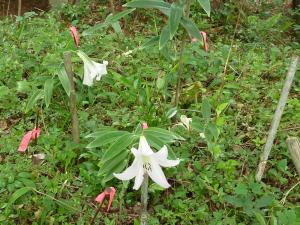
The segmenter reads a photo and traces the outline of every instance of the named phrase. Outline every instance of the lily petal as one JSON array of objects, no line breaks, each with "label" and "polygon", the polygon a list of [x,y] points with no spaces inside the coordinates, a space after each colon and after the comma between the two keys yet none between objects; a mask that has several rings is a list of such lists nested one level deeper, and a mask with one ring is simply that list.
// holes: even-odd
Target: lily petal
[{"label": "lily petal", "polygon": [[161,168],[158,163],[157,163],[155,159],[150,159],[151,170],[147,170],[147,172],[152,180],[159,185],[164,188],[166,188],[170,187],[170,185],[167,180]]},{"label": "lily petal", "polygon": [[146,156],[149,156],[153,154],[154,153],[151,149],[145,137],[143,136],[140,137],[139,146],[139,152],[140,150],[142,154]]},{"label": "lily petal", "polygon": [[129,180],[136,176],[137,176],[138,171],[139,169],[138,167],[140,163],[139,164],[138,159],[135,159],[130,167],[129,167],[124,171],[121,173],[113,173],[114,176],[121,180]]},{"label": "lily petal", "polygon": [[160,166],[165,167],[172,167],[177,166],[180,162],[180,160],[179,159],[173,160],[169,160],[167,159],[168,153],[167,147],[165,146],[163,146],[159,151],[154,154],[154,157],[157,162],[158,162]]},{"label": "lily petal", "polygon": [[137,174],[135,178],[135,182],[133,188],[134,190],[138,190],[142,184],[144,179],[144,174],[143,163],[144,162],[140,161],[138,167],[138,169]]}]

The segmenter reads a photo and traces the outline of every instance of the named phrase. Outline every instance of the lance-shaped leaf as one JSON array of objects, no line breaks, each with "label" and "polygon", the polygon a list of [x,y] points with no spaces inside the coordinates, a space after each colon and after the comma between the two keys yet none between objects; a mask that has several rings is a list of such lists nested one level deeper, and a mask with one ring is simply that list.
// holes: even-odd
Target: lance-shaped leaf
[{"label": "lance-shaped leaf", "polygon": [[131,9],[130,9],[114,14],[109,14],[106,18],[104,22],[96,25],[84,31],[82,35],[84,36],[91,35],[95,34],[95,33],[103,28],[108,27],[108,26],[116,24],[120,19],[126,16],[135,10],[135,8]]},{"label": "lance-shaped leaf", "polygon": [[54,81],[53,79],[48,79],[44,84],[44,98],[47,109],[48,108],[50,104],[52,96],[53,91]]},{"label": "lance-shaped leaf", "polygon": [[43,91],[41,90],[36,90],[30,97],[28,101],[25,109],[25,113],[29,112],[35,105],[39,99],[41,99],[43,96]]},{"label": "lance-shaped leaf", "polygon": [[211,10],[210,0],[198,0],[199,3],[203,9],[204,9],[208,16],[210,16]]},{"label": "lance-shaped leaf", "polygon": [[200,32],[198,28],[193,21],[188,18],[184,17],[181,19],[181,23],[189,34],[193,37],[199,40],[202,40],[202,37]]},{"label": "lance-shaped leaf", "polygon": [[173,2],[170,9],[169,25],[170,35],[170,39],[172,39],[176,32],[178,28],[181,18],[183,14],[183,9],[182,5],[181,5],[176,2]]},{"label": "lance-shaped leaf", "polygon": [[169,26],[167,25],[162,29],[159,42],[159,50],[163,49],[166,45],[170,38],[170,33]]},{"label": "lance-shaped leaf", "polygon": [[166,2],[158,0],[135,0],[125,4],[124,6],[134,8],[152,8],[162,10],[169,10],[170,8],[170,4]]},{"label": "lance-shaped leaf", "polygon": [[62,67],[58,72],[58,76],[61,83],[67,95],[70,96],[70,84],[69,79],[64,67]]}]

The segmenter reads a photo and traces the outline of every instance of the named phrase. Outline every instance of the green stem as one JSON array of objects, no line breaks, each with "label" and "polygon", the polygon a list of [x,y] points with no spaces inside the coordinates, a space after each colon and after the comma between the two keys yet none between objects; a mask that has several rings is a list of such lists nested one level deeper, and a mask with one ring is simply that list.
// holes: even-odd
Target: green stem
[{"label": "green stem", "polygon": [[[181,45],[179,61],[178,65],[179,67],[177,77],[176,93],[175,98],[175,103],[176,107],[178,107],[180,94],[181,86],[181,81],[183,73],[184,65],[183,60],[185,44],[185,39],[184,36]],[[185,8],[184,16],[187,18],[189,18],[190,10],[191,1],[190,0],[186,0],[185,3],[186,7]]]},{"label": "green stem", "polygon": [[147,211],[148,195],[148,174],[144,174],[144,178],[141,189],[141,225],[146,225],[147,223],[148,215]]},{"label": "green stem", "polygon": [[183,40],[182,43],[180,51],[180,56],[178,66],[179,67],[177,77],[177,83],[176,88],[175,103],[176,107],[178,107],[180,94],[181,86],[181,82],[183,71],[183,55],[185,46],[185,42]]}]

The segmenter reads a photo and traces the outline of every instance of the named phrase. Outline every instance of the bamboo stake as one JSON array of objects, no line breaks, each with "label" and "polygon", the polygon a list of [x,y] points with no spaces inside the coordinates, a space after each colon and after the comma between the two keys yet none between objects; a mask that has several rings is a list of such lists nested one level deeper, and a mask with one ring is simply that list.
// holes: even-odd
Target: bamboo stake
[{"label": "bamboo stake", "polygon": [[294,164],[299,175],[300,177],[300,144],[297,138],[295,137],[291,137],[287,138],[286,142],[290,153]]},{"label": "bamboo stake", "polygon": [[277,106],[271,125],[267,139],[267,141],[264,147],[264,151],[261,155],[256,175],[256,179],[257,181],[261,181],[265,168],[274,140],[276,136],[277,131],[281,118],[288,96],[297,68],[298,62],[298,56],[294,56],[290,65],[286,79],[281,94],[280,99]]},{"label": "bamboo stake", "polygon": [[79,127],[77,114],[76,101],[76,97],[74,79],[74,75],[72,70],[71,53],[72,52],[64,52],[64,61],[65,69],[69,79],[70,85],[70,109],[72,125],[72,132],[73,140],[75,143],[79,143],[80,140],[79,135]]}]

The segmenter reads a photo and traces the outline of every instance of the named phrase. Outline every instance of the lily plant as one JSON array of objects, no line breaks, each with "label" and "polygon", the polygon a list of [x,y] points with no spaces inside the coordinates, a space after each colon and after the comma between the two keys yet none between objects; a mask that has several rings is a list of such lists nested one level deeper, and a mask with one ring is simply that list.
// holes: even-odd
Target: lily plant
[{"label": "lily plant", "polygon": [[154,153],[150,147],[145,137],[146,136],[141,136],[139,141],[139,145],[138,149],[132,147],[131,151],[135,158],[131,166],[127,168],[124,172],[120,173],[114,173],[115,177],[121,180],[129,180],[135,178],[134,186],[133,189],[138,190],[141,186],[143,182],[145,173],[149,176],[152,180],[160,186],[164,188],[169,188],[170,186],[163,172],[161,167],[172,167],[176,166],[180,163],[180,159],[172,160],[168,160],[168,151],[166,146],[163,146],[158,152]]}]

